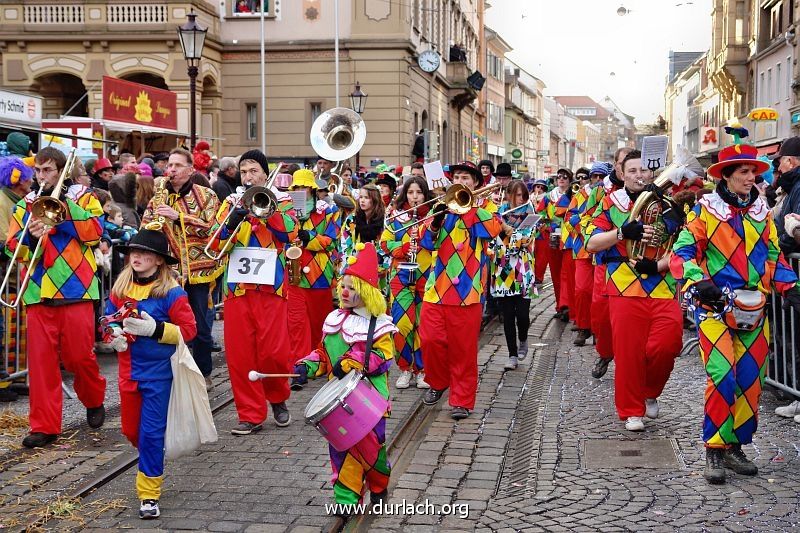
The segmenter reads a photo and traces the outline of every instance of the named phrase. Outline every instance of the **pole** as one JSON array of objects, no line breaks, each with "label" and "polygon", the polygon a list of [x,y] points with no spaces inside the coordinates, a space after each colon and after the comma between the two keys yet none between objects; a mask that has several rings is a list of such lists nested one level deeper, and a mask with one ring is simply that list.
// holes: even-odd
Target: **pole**
[{"label": "pole", "polygon": [[188,71],[190,79],[190,145],[189,150],[192,151],[196,143],[196,78],[198,74],[198,67],[195,65],[190,65]]},{"label": "pole", "polygon": [[261,0],[260,27],[260,52],[261,66],[260,70],[261,82],[261,150],[266,156],[266,100],[265,77],[265,31],[264,0]]},{"label": "pole", "polygon": [[335,22],[335,99],[336,107],[340,106],[339,72],[339,0],[334,0]]}]

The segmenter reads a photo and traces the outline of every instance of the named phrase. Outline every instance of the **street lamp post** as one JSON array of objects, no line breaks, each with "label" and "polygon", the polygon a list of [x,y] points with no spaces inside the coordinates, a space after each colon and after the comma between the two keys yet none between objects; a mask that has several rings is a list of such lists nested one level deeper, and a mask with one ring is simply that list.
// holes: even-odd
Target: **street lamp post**
[{"label": "street lamp post", "polygon": [[188,22],[178,28],[178,32],[184,57],[188,65],[188,73],[190,80],[190,149],[193,149],[196,143],[196,80],[199,71],[198,68],[202,54],[207,28],[203,28],[195,22],[196,16],[193,10],[188,15]]},{"label": "street lamp post", "polygon": [[[366,105],[367,96],[361,89],[360,83],[357,81],[355,86],[355,90],[349,95],[351,103],[351,109],[360,115],[363,113]],[[360,149],[356,154],[356,168],[355,172],[357,176],[360,169]]]}]

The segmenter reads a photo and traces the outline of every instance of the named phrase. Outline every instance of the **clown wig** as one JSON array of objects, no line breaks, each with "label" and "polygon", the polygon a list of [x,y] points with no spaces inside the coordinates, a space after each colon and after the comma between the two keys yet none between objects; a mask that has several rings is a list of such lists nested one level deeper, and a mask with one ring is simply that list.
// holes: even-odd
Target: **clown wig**
[{"label": "clown wig", "polygon": [[[385,298],[379,289],[358,277],[347,274],[350,278],[354,289],[363,301],[365,307],[371,316],[376,316],[386,313],[386,302]],[[342,301],[341,290],[342,292],[342,283],[337,283],[337,295],[340,302]]]},{"label": "clown wig", "polygon": [[26,165],[23,160],[15,156],[0,158],[0,186],[10,188],[21,182],[30,181],[33,176],[33,172],[32,168]]}]

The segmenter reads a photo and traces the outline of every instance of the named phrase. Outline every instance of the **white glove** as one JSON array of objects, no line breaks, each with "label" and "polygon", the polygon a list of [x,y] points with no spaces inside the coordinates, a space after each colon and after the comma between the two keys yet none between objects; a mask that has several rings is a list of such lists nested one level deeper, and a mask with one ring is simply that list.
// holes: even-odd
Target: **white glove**
[{"label": "white glove", "polygon": [[148,337],[152,336],[156,328],[156,321],[146,312],[142,311],[139,318],[128,317],[123,320],[123,331],[126,333],[138,336]]},{"label": "white glove", "polygon": [[128,344],[124,336],[117,336],[113,337],[109,345],[112,349],[118,352],[125,352],[128,348]]}]

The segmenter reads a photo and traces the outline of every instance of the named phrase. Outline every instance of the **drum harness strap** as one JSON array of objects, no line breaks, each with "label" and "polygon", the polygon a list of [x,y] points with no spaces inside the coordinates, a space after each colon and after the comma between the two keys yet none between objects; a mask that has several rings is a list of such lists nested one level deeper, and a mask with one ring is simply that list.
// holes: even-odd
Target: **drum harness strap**
[{"label": "drum harness strap", "polygon": [[374,334],[377,322],[377,317],[372,316],[369,323],[364,360],[363,372],[365,377],[368,375],[368,371],[369,361],[370,360]]}]

